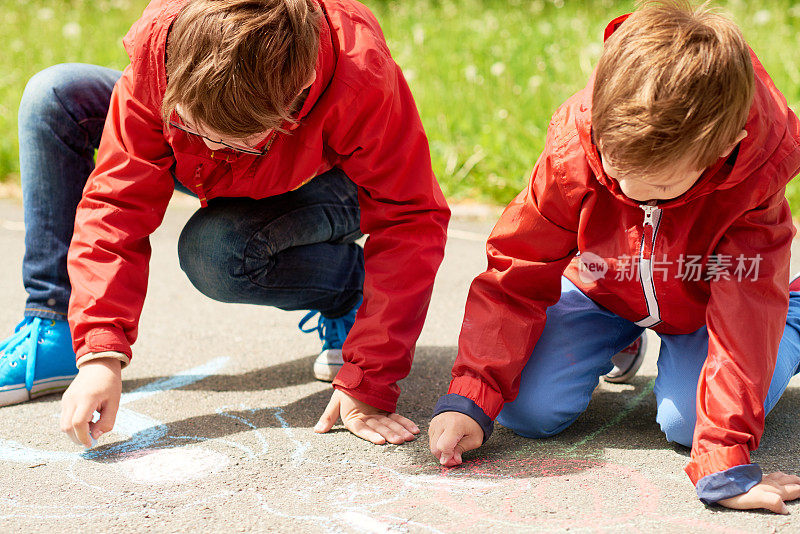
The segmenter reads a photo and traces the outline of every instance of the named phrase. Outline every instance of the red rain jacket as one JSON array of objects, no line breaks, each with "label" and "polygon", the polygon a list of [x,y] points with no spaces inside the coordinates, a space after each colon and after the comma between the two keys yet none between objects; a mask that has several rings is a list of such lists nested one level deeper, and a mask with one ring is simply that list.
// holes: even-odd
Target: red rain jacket
[{"label": "red rain jacket", "polygon": [[[545,148],[534,168],[528,187],[507,207],[487,242],[488,269],[473,281],[469,294],[449,391],[473,400],[492,420],[517,395],[521,373],[545,325],[545,310],[560,299],[560,277],[564,274],[591,299],[624,318],[664,334],[690,334],[706,324],[709,334],[709,352],[697,387],[697,422],[690,462],[686,470],[694,483],[704,476],[750,462],[749,452],[757,448],[764,426],[764,405],[788,308],[789,252],[794,230],[784,191],[787,184],[800,168],[800,124],[754,54],[756,94],[745,128],[748,134],[732,157],[711,166],[685,195],[647,208],[625,197],[616,181],[605,175],[591,135],[591,99],[593,80],[558,109],[549,125]],[[702,272],[690,267],[689,262],[702,265]],[[604,262],[609,270],[600,278]],[[630,276],[634,266],[641,276]]]},{"label": "red rain jacket", "polygon": [[426,315],[435,274],[443,256],[449,210],[432,171],[428,143],[410,91],[397,64],[392,59],[378,22],[367,8],[353,0],[319,0],[325,15],[321,23],[320,50],[316,67],[316,78],[299,116],[299,126],[287,134],[277,134],[266,156],[253,156],[226,150],[212,151],[196,138],[163,123],[159,113],[166,85],[165,48],[169,27],[186,0],[153,0],[123,40],[131,62],[114,88],[96,164],[76,213],[76,230],[67,258],[72,287],[69,315],[76,355],[111,350],[130,356],[146,291],[150,253],[149,236],[160,224],[174,188],[170,168],[174,166],[177,179],[198,195],[202,205],[211,197],[268,197],[290,191],[335,166],[340,168],[358,185],[362,232],[369,235],[365,248],[364,300],[343,349],[345,363],[334,382],[336,387],[377,408],[394,412],[399,392],[396,382],[408,375],[414,347]]}]

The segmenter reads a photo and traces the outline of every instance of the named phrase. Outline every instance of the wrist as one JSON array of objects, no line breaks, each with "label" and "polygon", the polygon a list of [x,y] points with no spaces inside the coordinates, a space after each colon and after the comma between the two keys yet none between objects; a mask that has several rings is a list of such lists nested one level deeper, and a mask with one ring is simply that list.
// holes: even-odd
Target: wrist
[{"label": "wrist", "polygon": [[[129,362],[128,356],[120,352],[112,351],[104,351],[102,352],[88,353],[77,359],[76,366],[80,369],[86,365],[95,362],[105,361],[108,368],[117,372],[126,367]],[[111,362],[117,361],[116,365]]]},{"label": "wrist", "polygon": [[699,498],[704,504],[709,505],[745,493],[761,481],[764,476],[759,464],[753,463],[736,466],[704,477],[696,484],[696,491]]},{"label": "wrist", "polygon": [[111,356],[101,357],[103,356],[81,362],[78,366],[79,371],[89,369],[104,368],[112,372],[115,376],[121,377],[122,362],[117,358]]},{"label": "wrist", "polygon": [[473,419],[479,425],[483,432],[483,444],[487,441],[493,430],[493,420],[487,416],[483,410],[471,399],[457,394],[450,393],[440,397],[434,408],[433,417],[445,412],[459,412]]}]

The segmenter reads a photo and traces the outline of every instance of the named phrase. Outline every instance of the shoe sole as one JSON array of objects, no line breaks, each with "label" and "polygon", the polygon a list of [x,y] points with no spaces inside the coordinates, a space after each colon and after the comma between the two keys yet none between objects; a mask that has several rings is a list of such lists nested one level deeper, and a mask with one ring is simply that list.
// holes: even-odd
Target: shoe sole
[{"label": "shoe sole", "polygon": [[635,376],[642,364],[644,358],[642,357],[637,360],[631,368],[624,374],[616,377],[612,377],[604,376],[604,379],[606,382],[618,384],[619,383],[627,383]]},{"label": "shoe sole", "polygon": [[341,368],[343,364],[324,364],[315,362],[313,369],[313,373],[316,379],[325,382],[332,382]]},{"label": "shoe sole", "polygon": [[636,374],[640,368],[644,360],[647,350],[647,341],[646,337],[642,337],[642,344],[640,349],[641,353],[639,357],[634,360],[633,364],[624,374],[613,377],[606,375],[603,378],[605,382],[617,384],[622,383],[628,383]]},{"label": "shoe sole", "polygon": [[30,392],[26,389],[25,384],[18,384],[6,386],[0,388],[0,406],[6,406],[26,402],[33,399],[51,394],[62,392],[66,390],[76,375],[62,376],[35,381]]}]

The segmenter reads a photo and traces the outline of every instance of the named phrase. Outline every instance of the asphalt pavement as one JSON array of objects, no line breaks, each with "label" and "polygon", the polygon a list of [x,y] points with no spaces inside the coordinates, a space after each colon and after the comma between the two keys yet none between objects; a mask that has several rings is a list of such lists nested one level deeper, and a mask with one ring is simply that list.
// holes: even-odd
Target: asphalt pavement
[{"label": "asphalt pavement", "polygon": [[[418,342],[413,372],[403,383],[398,411],[416,421],[424,431],[417,441],[400,446],[374,446],[337,427],[325,436],[311,430],[331,394],[330,385],[313,380],[311,366],[320,342],[313,335],[299,333],[296,325],[304,313],[214,302],[195,291],[178,267],[176,247],[179,231],[196,206],[185,197],[170,205],[164,224],[153,237],[150,285],[132,365],[123,372],[123,397],[115,431],[102,437],[96,448],[84,453],[58,431],[59,394],[0,409],[0,532],[174,532],[185,531],[366,532],[591,532],[614,531],[701,532],[800,532],[800,503],[790,504],[791,516],[703,507],[683,470],[689,450],[667,443],[656,424],[652,388],[658,344],[653,335],[645,363],[631,385],[600,384],[586,413],[560,436],[544,440],[528,440],[499,427],[483,448],[467,455],[463,467],[442,469],[428,451],[426,431],[433,403],[447,388],[469,281],[485,267],[484,242],[499,212],[479,206],[457,206],[425,329]],[[20,270],[23,253],[22,208],[17,200],[0,200],[0,281],[0,338],[8,334],[20,318],[25,298]],[[800,473],[799,383],[796,378],[768,420],[761,448],[753,456],[765,469]]]}]

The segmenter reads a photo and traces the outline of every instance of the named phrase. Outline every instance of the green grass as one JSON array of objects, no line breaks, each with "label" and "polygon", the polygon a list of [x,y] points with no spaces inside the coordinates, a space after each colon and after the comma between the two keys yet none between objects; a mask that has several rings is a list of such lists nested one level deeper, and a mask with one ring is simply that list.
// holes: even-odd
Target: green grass
[{"label": "green grass", "polygon": [[[415,96],[431,145],[434,168],[448,198],[506,203],[523,185],[543,145],[545,130],[552,112],[565,98],[583,86],[600,53],[603,28],[610,19],[633,8],[633,1],[592,0],[365,0],[381,22],[392,52],[405,72]],[[0,177],[17,180],[16,111],[26,79],[45,66],[64,61],[80,61],[121,68],[128,62],[120,40],[147,3],[140,0],[34,0],[0,0],[0,9],[6,30],[0,37],[0,73],[0,148]],[[733,0],[716,4],[732,15],[794,109],[800,105],[800,3],[775,0],[752,2]],[[793,206],[800,208],[800,187],[792,183],[789,193]]]}]

